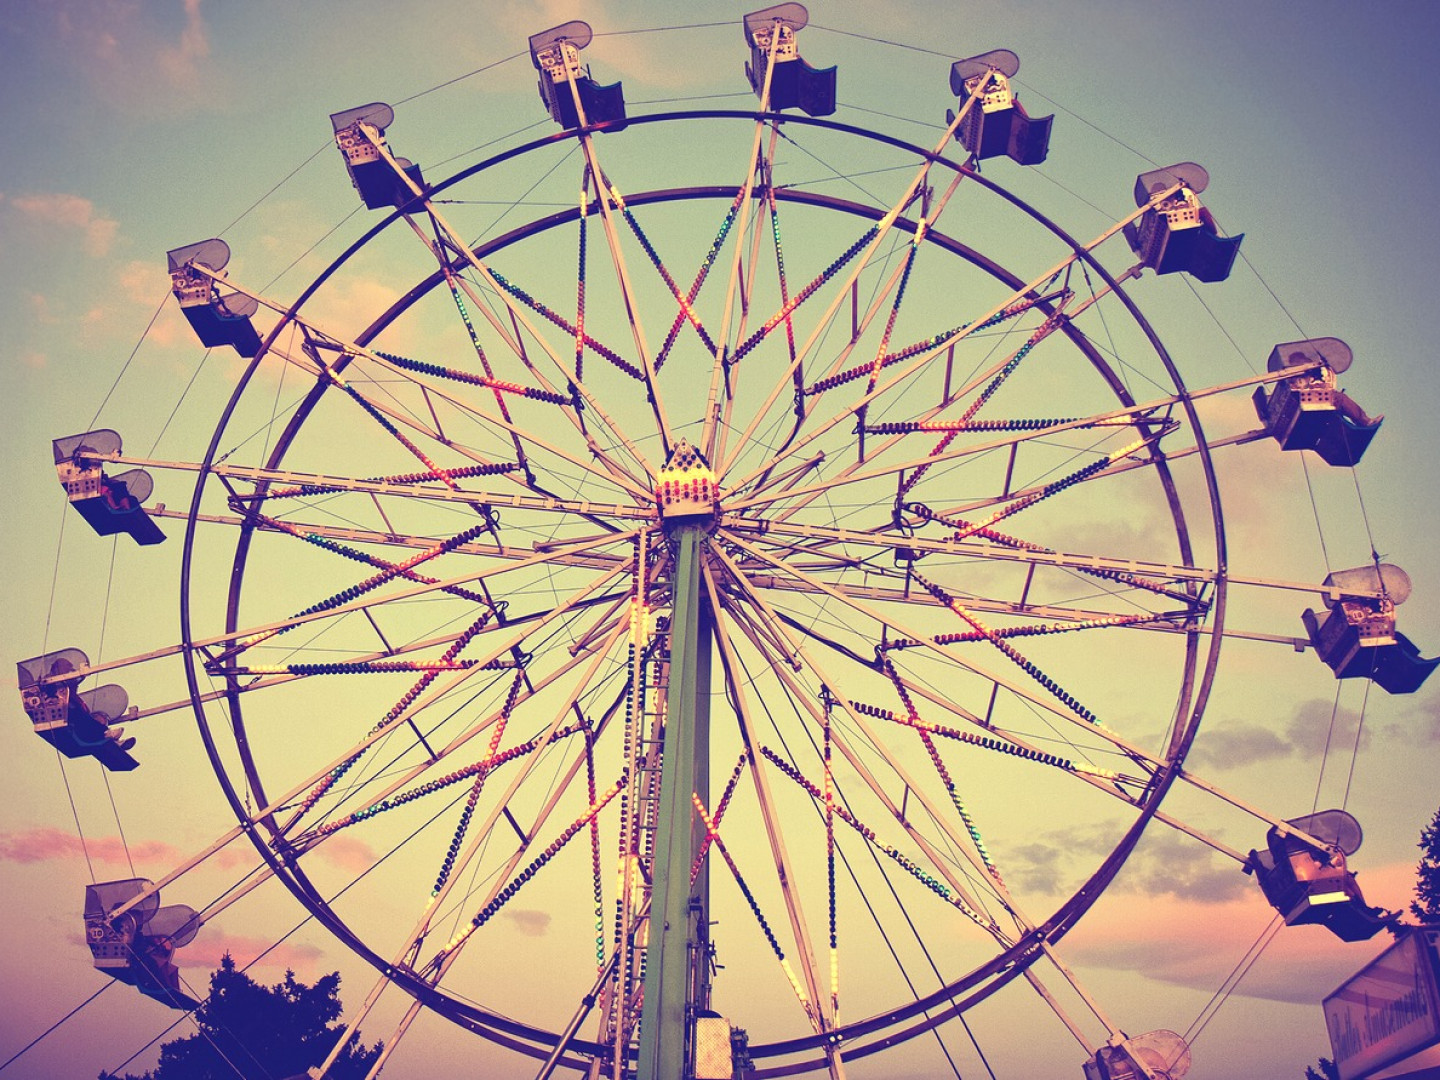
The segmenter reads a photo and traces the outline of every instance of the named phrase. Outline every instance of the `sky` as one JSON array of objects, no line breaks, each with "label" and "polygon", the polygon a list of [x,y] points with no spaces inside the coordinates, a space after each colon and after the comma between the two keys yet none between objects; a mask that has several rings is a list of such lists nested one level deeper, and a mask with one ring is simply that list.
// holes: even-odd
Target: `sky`
[{"label": "sky", "polygon": [[[11,404],[2,444],[14,509],[0,521],[4,644],[16,661],[70,644],[106,661],[176,644],[182,521],[164,520],[170,540],[153,551],[99,539],[63,503],[50,470],[49,439],[98,427],[119,429],[131,454],[197,462],[243,367],[234,357],[202,352],[169,296],[163,252],[214,235],[231,242],[235,281],[289,299],[378,218],[362,216],[331,145],[328,113],[373,100],[397,106],[390,142],[436,180],[492,151],[552,131],[535,96],[525,37],[576,17],[600,34],[585,55],[600,82],[623,78],[632,116],[696,97],[745,91],[739,6],[636,2],[245,4],[52,0],[0,14],[0,89],[9,127],[0,175],[0,393]],[[1227,232],[1247,235],[1233,279],[1209,288],[1147,275],[1133,287],[1192,388],[1248,377],[1278,341],[1338,335],[1356,355],[1343,385],[1385,425],[1358,470],[1329,470],[1260,442],[1216,454],[1233,574],[1308,582],[1380,554],[1414,579],[1399,627],[1429,656],[1440,651],[1440,562],[1432,464],[1440,455],[1428,268],[1440,242],[1434,209],[1437,13],[1425,2],[1157,5],[1111,0],[1080,5],[1033,0],[976,9],[900,0],[813,4],[801,54],[839,69],[840,120],[929,145],[946,106],[945,58],[884,43],[915,45],[955,58],[1010,47],[1023,61],[1017,84],[1032,114],[1057,112],[1050,161],[1025,175],[1001,161],[985,170],[1082,238],[1129,211],[1132,177],[1156,163],[1197,160],[1213,177],[1203,199]],[[10,1057],[103,985],[84,947],[78,910],[87,881],[162,874],[234,824],[187,709],[139,721],[138,771],[109,777],[84,760],[59,766],[14,701],[0,739],[13,778],[0,802],[0,866],[8,910],[0,925],[0,1061]],[[1419,832],[1436,810],[1440,725],[1433,684],[1406,698],[1334,679],[1314,657],[1268,641],[1228,640],[1190,767],[1280,818],[1343,803],[1367,831],[1355,863],[1369,902],[1394,909],[1408,903]],[[1155,830],[1059,952],[1126,1031],[1189,1030],[1271,918],[1252,878],[1176,832]],[[1294,1077],[1328,1049],[1318,1000],[1377,953],[1384,939],[1346,947],[1315,926],[1283,930],[1193,1041],[1193,1078]],[[1041,783],[1004,798],[999,768],[979,796],[1014,885],[1041,907],[1064,895],[1113,844],[1115,823],[1067,786]],[[371,973],[272,882],[226,912],[177,957],[194,986],[227,950],[265,981],[339,971],[352,1010],[372,983]],[[17,1080],[149,1067],[174,1013],[115,985],[3,1071]],[[1080,1050],[1018,985],[974,1010],[969,1024],[997,1076],[1080,1076]],[[737,181],[744,144],[689,142],[669,153],[639,127],[599,139],[618,186]],[[552,896],[590,886],[576,861],[569,880],[503,913],[490,973],[576,963],[561,941],[570,910]],[[1169,549],[1146,549],[1156,511],[1154,496],[1080,499],[1054,527],[1077,549],[1170,560]],[[1120,656],[1038,651],[1118,713],[1143,718],[1157,646],[1134,633]],[[478,235],[517,224],[509,198],[545,214],[573,198],[574,183],[528,165],[497,168],[494,184],[445,208]],[[409,234],[382,237],[314,301],[317,319],[362,327],[398,295],[390,269]],[[533,1073],[428,1016],[399,1045],[385,1075],[405,1079],[473,1060],[500,1077]],[[404,876],[433,874],[435,857],[408,849],[347,914],[390,949],[416,915],[385,892]],[[309,564],[266,552],[250,610],[280,618],[312,600]],[[1242,851],[1262,845],[1263,828],[1194,791],[1175,791],[1165,808]],[[1232,626],[1259,635],[1300,636],[1298,593],[1237,590]],[[331,416],[317,418],[307,461],[366,477],[395,459],[374,446],[352,446]],[[314,873],[337,886],[373,865],[391,834],[355,831],[319,848]],[[308,728],[303,735],[276,735],[262,752],[279,788],[324,766],[333,745]],[[1019,268],[1039,268],[1040,243],[999,216],[966,218],[964,237]],[[234,845],[163,895],[176,904],[214,896],[255,861]],[[187,697],[180,665],[166,659],[115,675],[142,707]],[[517,270],[573,308],[573,251],[541,241]],[[228,433],[261,429],[294,389],[268,367]],[[374,707],[358,689],[278,698],[287,718]],[[396,326],[393,341],[436,355],[465,346],[454,323],[433,331],[417,319]],[[709,209],[651,218],[673,251],[713,230]],[[851,1075],[943,1075],[933,1042],[888,1066],[857,1064]],[[1254,426],[1244,395],[1229,395],[1202,414],[1220,433]],[[229,568],[216,549],[201,549],[202,604],[216,604]],[[188,507],[190,474],[157,471],[156,502]],[[965,1077],[986,1075],[970,1042],[954,1031],[946,1039]],[[364,1032],[385,1037],[402,1005],[389,994]],[[534,987],[514,991],[515,1010],[552,1008]],[[796,239],[796,267],[831,241],[819,228],[810,246]],[[1054,383],[1043,415],[1064,414],[1068,384]],[[607,329],[607,290],[595,281],[594,325]],[[795,151],[784,162],[801,179],[821,168]],[[655,34],[606,33],[704,23],[727,25]],[[917,295],[938,306],[940,286],[918,282]],[[692,106],[747,108],[745,95]]]}]

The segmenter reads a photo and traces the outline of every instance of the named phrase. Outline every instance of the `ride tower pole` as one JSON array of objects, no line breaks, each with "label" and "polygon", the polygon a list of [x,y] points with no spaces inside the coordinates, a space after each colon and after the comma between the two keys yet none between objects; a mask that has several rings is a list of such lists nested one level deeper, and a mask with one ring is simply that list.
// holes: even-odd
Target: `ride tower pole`
[{"label": "ride tower pole", "polygon": [[710,699],[714,617],[703,582],[703,564],[715,520],[713,475],[698,453],[681,439],[660,475],[661,514],[673,564],[668,695],[664,728],[660,802],[652,866],[651,899],[637,1070],[638,1080],[675,1080],[692,1076],[692,1034],[696,1010],[708,1007],[710,959],[708,940],[709,898],[707,867],[702,866],[692,886],[691,870],[704,838],[705,826],[693,809],[693,795],[708,806]]}]

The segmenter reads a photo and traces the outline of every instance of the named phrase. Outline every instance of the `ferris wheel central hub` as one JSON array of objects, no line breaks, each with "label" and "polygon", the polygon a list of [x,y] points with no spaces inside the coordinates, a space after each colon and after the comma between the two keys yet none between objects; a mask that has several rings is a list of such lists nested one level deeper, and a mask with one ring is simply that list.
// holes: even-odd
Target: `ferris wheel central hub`
[{"label": "ferris wheel central hub", "polygon": [[714,471],[699,450],[682,438],[675,445],[666,463],[657,476],[655,490],[656,502],[661,519],[667,529],[718,520],[720,512],[718,483]]}]

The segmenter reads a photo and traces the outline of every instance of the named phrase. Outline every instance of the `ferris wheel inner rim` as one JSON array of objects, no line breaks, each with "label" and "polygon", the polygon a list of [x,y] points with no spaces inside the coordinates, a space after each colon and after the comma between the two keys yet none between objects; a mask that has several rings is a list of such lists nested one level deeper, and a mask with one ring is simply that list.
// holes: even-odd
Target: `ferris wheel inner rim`
[{"label": "ferris wheel inner rim", "polygon": [[[1194,430],[1207,486],[1219,557],[1209,618],[1211,643],[1196,687],[1199,629],[1187,633],[1184,683],[1166,763],[1146,790],[1139,813],[1106,859],[1033,933],[1045,940],[1059,940],[1093,904],[1131,853],[1177,776],[1198,725],[1216,668],[1222,637],[1226,587],[1223,517],[1209,448],[1181,377],[1159,337],[1127,291],[1081,244],[1045,215],[1001,185],[946,156],[878,132],[822,118],[739,110],[678,110],[557,133],[496,154],[433,185],[435,194],[501,163],[589,133],[663,122],[718,119],[798,123],[873,140],[968,176],[1053,233],[1110,286],[1149,341],[1168,373]],[[281,857],[260,835],[262,822],[252,818],[221,759],[205,713],[193,648],[185,649],[184,662],[197,723],[219,784],[254,845],[292,894],[341,941],[386,976],[452,1020],[494,1039],[489,1026],[552,1048],[561,1036],[458,1000],[407,971],[398,971],[366,945],[319,895],[299,864]],[[204,489],[230,418],[272,343],[329,277],[418,202],[387,215],[349,246],[302,291],[241,377],[215,428],[194,488],[182,555],[181,598],[182,642],[191,642],[190,593],[194,550]],[[949,1000],[954,1016],[964,1011],[951,1000],[993,967],[1010,970],[998,984],[985,985],[981,1000],[1034,961],[1035,946],[1029,934],[927,997],[817,1035],[750,1046],[752,1056],[765,1057],[822,1048],[830,1038],[852,1038],[880,1030]],[[474,248],[480,258],[579,217],[577,208],[538,218]],[[1024,282],[991,258],[931,228],[926,239],[1017,289]],[[407,292],[354,339],[363,346],[444,278],[439,268]],[[879,220],[884,210],[798,189],[775,188],[776,198]],[[631,205],[735,195],[736,184],[660,189],[625,196]],[[262,783],[248,745],[239,696],[232,684],[228,697],[233,731],[249,784],[264,804]],[[228,633],[237,629],[239,595],[254,524],[244,523],[237,543],[226,620]],[[269,457],[272,464],[280,462],[326,388],[321,383],[307,395]],[[1067,324],[1064,331],[1125,402],[1129,396],[1085,335]],[[1176,497],[1170,505],[1186,563],[1193,562],[1185,517]],[[1151,459],[1169,494],[1174,488],[1163,453]],[[584,1054],[602,1048],[574,1038],[568,1044]],[[902,217],[895,227],[912,232],[916,224]]]}]

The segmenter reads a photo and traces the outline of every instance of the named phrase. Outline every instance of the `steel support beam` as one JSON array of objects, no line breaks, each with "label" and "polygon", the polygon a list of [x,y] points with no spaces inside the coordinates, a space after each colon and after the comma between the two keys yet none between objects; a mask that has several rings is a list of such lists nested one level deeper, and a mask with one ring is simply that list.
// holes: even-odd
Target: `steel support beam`
[{"label": "steel support beam", "polygon": [[708,890],[704,868],[692,889],[689,873],[704,830],[692,807],[692,792],[708,805],[709,704],[713,621],[702,583],[703,552],[708,543],[708,525],[681,523],[669,533],[674,549],[674,593],[670,639],[670,678],[664,738],[660,809],[656,835],[637,1077],[641,1080],[677,1080],[690,1074],[688,1049],[691,1007],[704,995],[709,962],[705,941],[708,924]]}]

